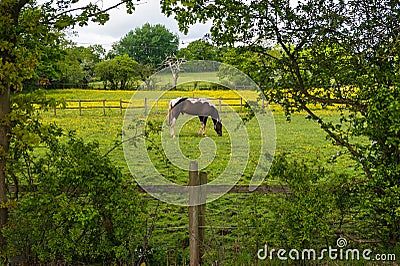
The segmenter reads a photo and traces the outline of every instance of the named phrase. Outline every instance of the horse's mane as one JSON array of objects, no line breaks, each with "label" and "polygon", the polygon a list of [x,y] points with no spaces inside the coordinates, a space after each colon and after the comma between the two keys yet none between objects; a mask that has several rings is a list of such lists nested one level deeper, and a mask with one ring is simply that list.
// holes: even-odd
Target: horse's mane
[{"label": "horse's mane", "polygon": [[177,98],[171,101],[170,104],[170,109],[176,106],[189,98],[185,97],[179,97],[181,98]]}]

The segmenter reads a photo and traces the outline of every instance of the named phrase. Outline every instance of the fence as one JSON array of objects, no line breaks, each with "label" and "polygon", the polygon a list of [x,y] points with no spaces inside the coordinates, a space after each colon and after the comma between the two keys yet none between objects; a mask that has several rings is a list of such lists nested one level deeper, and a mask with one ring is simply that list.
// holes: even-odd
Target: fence
[{"label": "fence", "polygon": [[[213,212],[212,207],[207,210],[206,204],[188,207],[188,210],[179,211],[179,215],[187,213],[188,225],[177,227],[168,218],[168,229],[157,229],[163,234],[173,235],[174,234],[186,234],[189,243],[189,261],[190,265],[204,265],[207,263],[202,263],[202,256],[210,249],[209,242],[215,240],[215,234],[223,233],[224,236],[230,234],[230,230],[234,229],[232,226],[228,227],[219,225],[216,227],[211,226],[207,217],[207,212],[213,216]],[[191,186],[197,186],[207,183],[207,174],[203,172],[198,172],[198,166],[196,162],[191,162],[189,173],[189,186],[174,187],[173,193],[189,193],[189,200],[193,201],[199,197],[205,198],[208,193],[218,192],[226,188],[220,185],[211,186],[207,186],[207,191],[203,190],[198,193],[198,190],[190,190]],[[248,186],[233,186],[227,193],[234,194],[236,200],[241,204],[244,199],[235,194],[248,195],[251,193],[266,194],[287,194],[291,193],[287,187],[275,185],[267,186],[263,185],[258,187],[252,192],[250,192]],[[181,246],[175,246],[172,244],[162,246],[167,250],[163,254],[165,258],[166,265],[188,265],[181,260],[184,256],[180,250]],[[11,194],[20,191],[27,191],[36,190],[35,185],[34,188],[21,185],[18,186],[10,185],[9,189]],[[146,187],[146,190],[152,189],[158,192],[162,191],[171,192],[171,187],[167,186],[155,186],[153,187]],[[136,188],[139,193],[148,193],[138,186]],[[165,210],[156,210],[162,214]],[[157,242],[158,245],[163,245],[158,239]],[[166,205],[169,211],[171,206]],[[215,201],[209,205],[215,205]],[[218,262],[212,265],[220,265]],[[153,199],[150,195],[148,199]]]},{"label": "fence", "polygon": [[[190,260],[190,265],[197,266],[202,264],[201,258],[204,254],[205,247],[204,245],[205,241],[206,217],[206,204],[202,204],[195,206],[189,206],[188,211],[189,225],[188,232],[189,236]],[[191,160],[189,170],[189,186],[183,186],[179,187],[173,186],[160,186],[146,187],[147,191],[161,192],[180,193],[189,193],[189,203],[200,202],[204,202],[208,193],[213,193],[223,191],[228,187],[221,185],[207,186],[207,192],[204,188],[200,190],[196,189],[190,189],[194,186],[199,186],[207,183],[207,174],[203,172],[198,173],[198,163]],[[249,186],[234,186],[226,193],[261,193],[265,194],[272,193],[279,193],[286,194],[291,193],[287,187],[283,186],[272,185],[270,186],[259,186],[253,191],[249,191]],[[147,193],[139,187],[139,192]]]},{"label": "fence", "polygon": [[[55,116],[57,116],[57,110],[68,109],[79,110],[79,115],[82,116],[82,111],[90,109],[103,109],[103,115],[106,115],[106,109],[119,109],[119,114],[123,115],[122,114],[124,109],[125,109],[129,106],[133,108],[143,109],[146,115],[150,106],[150,102],[155,100],[148,98],[144,98],[142,103],[133,103],[129,100],[107,100],[105,99],[101,100],[85,99],[69,100],[65,100],[66,106],[63,108],[55,106],[53,110]],[[235,107],[239,108],[240,113],[242,111],[245,105],[245,100],[239,96],[235,98],[209,98],[216,105],[220,112],[223,112],[223,107]],[[164,98],[160,99],[156,99],[154,104],[156,112],[159,112],[161,107],[166,106],[172,98]],[[262,108],[265,109],[265,103],[262,98]]]}]

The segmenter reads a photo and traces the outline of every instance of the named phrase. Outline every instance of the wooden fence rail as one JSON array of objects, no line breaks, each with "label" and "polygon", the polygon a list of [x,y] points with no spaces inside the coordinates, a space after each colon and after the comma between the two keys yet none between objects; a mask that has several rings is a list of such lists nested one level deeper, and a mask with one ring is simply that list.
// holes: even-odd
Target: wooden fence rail
[{"label": "wooden fence rail", "polygon": [[[149,104],[153,99],[147,98],[143,98],[142,104],[134,105],[129,105],[132,101],[123,99],[117,100],[109,100],[105,99],[101,100],[85,99],[65,100],[66,105],[65,108],[55,106],[53,111],[55,116],[57,116],[57,110],[64,109],[79,110],[79,115],[82,116],[82,111],[88,109],[102,109],[105,116],[106,114],[106,109],[119,109],[119,113],[122,115],[124,109],[128,107],[133,108],[143,109],[145,114],[148,114]],[[242,111],[245,103],[244,99],[240,97],[229,97],[225,98],[208,98],[215,103],[220,112],[222,112],[222,108],[227,106],[232,107],[239,107],[239,110]],[[155,101],[156,112],[160,111],[159,110],[159,102],[166,102],[166,105],[172,98],[163,98]],[[235,101],[235,103],[224,103],[224,101]],[[262,108],[266,107],[265,106],[264,100],[262,100]]]},{"label": "wooden fence rail", "polygon": [[[207,188],[207,193],[220,193],[226,191],[226,193],[242,194],[247,193],[272,194],[282,193],[283,194],[287,194],[291,193],[289,189],[285,186],[275,185],[263,185],[259,186],[253,190],[249,190],[249,186],[237,185],[233,186],[223,185],[208,185]],[[135,189],[141,193],[165,193],[180,194],[184,194],[189,193],[190,186],[163,185],[162,185],[156,185],[152,186],[146,186],[145,190],[139,186]]]}]

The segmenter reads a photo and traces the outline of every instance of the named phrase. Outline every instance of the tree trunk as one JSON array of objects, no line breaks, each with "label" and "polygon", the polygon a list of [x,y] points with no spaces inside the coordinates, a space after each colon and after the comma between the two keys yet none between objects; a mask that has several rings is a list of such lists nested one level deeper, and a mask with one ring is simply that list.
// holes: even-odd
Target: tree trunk
[{"label": "tree trunk", "polygon": [[[6,166],[10,142],[10,135],[11,131],[10,122],[10,91],[14,84],[12,83],[17,83],[18,75],[13,68],[9,66],[15,66],[17,61],[13,52],[17,44],[17,34],[16,29],[18,28],[19,16],[22,9],[30,0],[10,0],[8,1],[0,1],[0,16],[2,19],[2,25],[0,32],[1,45],[7,44],[7,45],[0,47],[0,70],[3,74],[0,80],[0,251],[5,246],[6,242],[2,234],[2,230],[7,222],[8,218],[8,209],[6,205],[7,201],[6,172]],[[14,77],[16,74],[17,78]]]},{"label": "tree trunk", "polygon": [[7,200],[6,175],[6,163],[8,154],[10,139],[10,128],[9,124],[10,104],[10,89],[6,89],[2,92],[0,92],[0,247],[4,245],[5,241],[1,233],[1,231],[5,225],[7,221],[8,215],[8,209],[4,205],[6,204]]},{"label": "tree trunk", "polygon": [[179,71],[175,70],[177,71],[173,72],[174,85],[175,89],[177,85],[177,81],[179,76]]}]

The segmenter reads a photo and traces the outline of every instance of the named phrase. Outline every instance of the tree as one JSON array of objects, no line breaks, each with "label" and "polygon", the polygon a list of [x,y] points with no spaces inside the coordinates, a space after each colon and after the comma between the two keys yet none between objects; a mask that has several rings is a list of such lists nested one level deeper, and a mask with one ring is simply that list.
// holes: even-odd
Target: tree
[{"label": "tree", "polygon": [[169,67],[169,68],[171,71],[173,78],[174,83],[174,87],[178,86],[177,85],[177,81],[179,77],[179,74],[181,70],[181,66],[185,61],[185,59],[183,58],[178,58],[177,56],[173,57],[172,56],[168,56],[163,62],[163,66]]},{"label": "tree", "polygon": [[157,81],[152,75],[154,74],[155,70],[153,66],[149,64],[144,64],[146,65],[140,64],[139,65],[137,69],[137,72],[139,76],[139,80],[145,83],[146,87],[148,90],[152,89],[155,85]]},{"label": "tree", "polygon": [[141,81],[145,82],[146,87],[150,89],[155,81],[149,78],[159,67],[161,67],[163,62],[166,57],[176,54],[178,50],[179,40],[178,36],[167,29],[163,25],[159,24],[153,26],[146,22],[140,29],[139,27],[127,33],[121,40],[114,44],[112,50],[109,52],[108,57],[113,57],[126,54],[141,65],[137,70]]},{"label": "tree", "polygon": [[[181,58],[185,58],[187,60],[204,60],[217,61],[222,61],[222,55],[226,49],[223,47],[218,47],[203,39],[199,39],[190,43],[187,47],[180,49],[177,54],[177,57]],[[198,72],[217,71],[216,67],[212,64],[194,64],[194,63],[184,67],[184,71],[191,72]]]},{"label": "tree", "polygon": [[180,49],[177,54],[178,57],[182,58],[182,57],[188,60],[202,60],[221,61],[221,48],[217,47],[206,41],[202,39],[200,39],[189,43],[187,47],[183,48]]},{"label": "tree", "polygon": [[95,68],[95,72],[98,77],[103,81],[105,89],[110,82],[110,89],[127,89],[130,81],[139,75],[137,71],[139,67],[138,63],[125,54],[121,56],[116,56],[115,58],[103,61],[98,63]]},{"label": "tree", "polygon": [[133,12],[135,3],[133,0],[124,0],[104,9],[98,5],[91,3],[84,5],[79,5],[76,0],[57,1],[42,1],[40,5],[36,1],[22,0],[2,0],[0,4],[0,74],[0,118],[0,248],[6,243],[1,232],[7,221],[8,212],[6,188],[7,166],[6,167],[11,135],[12,131],[10,126],[12,118],[10,115],[11,108],[10,103],[10,94],[11,90],[18,91],[22,89],[23,81],[33,76],[35,66],[40,58],[40,49],[37,48],[50,40],[44,38],[48,32],[59,31],[75,25],[84,26],[90,21],[103,24],[108,20],[109,16],[107,12],[112,9],[125,4],[128,12]]},{"label": "tree", "polygon": [[87,87],[89,83],[94,76],[94,67],[105,55],[105,49],[100,45],[95,45],[87,47],[77,46],[72,41],[66,40],[64,35],[61,33],[54,37],[54,44],[50,45],[43,45],[40,59],[35,67],[33,77],[24,83],[25,87],[37,87],[40,80],[46,79],[51,87],[55,88],[75,86]]},{"label": "tree", "polygon": [[[343,234],[360,243],[380,243],[387,246],[400,242],[400,223],[400,124],[399,118],[400,102],[400,56],[400,22],[398,12],[400,5],[398,1],[391,0],[380,2],[369,0],[321,1],[311,0],[292,2],[280,0],[274,1],[162,1],[163,11],[169,15],[175,14],[181,30],[187,32],[190,25],[198,21],[213,20],[211,32],[213,41],[220,45],[241,46],[246,50],[254,52],[272,62],[275,72],[269,81],[260,83],[268,100],[281,104],[289,117],[293,112],[306,111],[311,119],[318,123],[335,145],[344,147],[363,171],[363,175],[349,178],[341,184],[341,194],[349,196],[344,198],[351,202],[350,206],[341,201],[337,208],[347,206],[346,210],[342,210],[347,219],[338,222],[335,229],[338,234]],[[315,105],[325,106],[335,106],[341,113],[340,121],[331,121],[327,118],[319,117],[311,107]],[[368,141],[358,142],[355,137],[362,137]],[[270,52],[276,49],[280,54]],[[356,219],[356,223],[352,225],[352,219]],[[265,70],[260,66],[260,73]]]},{"label": "tree", "polygon": [[[229,47],[221,54],[221,59],[224,63],[238,67],[242,72],[249,76],[261,87],[266,87],[270,80],[279,75],[276,69],[275,69],[273,61],[268,57],[263,56],[259,53],[251,51],[245,48],[235,47]],[[240,78],[241,75],[235,75],[232,71],[230,67],[221,66],[218,71],[218,75],[221,81],[225,83],[231,83],[231,85],[247,87],[250,85],[248,84],[240,84],[247,81]],[[271,50],[269,53],[278,57],[279,57],[279,50]],[[259,71],[262,69],[264,71]]]},{"label": "tree", "polygon": [[[68,43],[63,32],[54,30],[42,34],[44,35],[40,38],[44,41],[40,44],[35,44],[31,49],[37,49],[37,63],[34,68],[32,76],[28,79],[23,82],[23,86],[26,88],[36,88],[41,85],[41,81],[46,81],[44,85],[49,85],[50,81],[59,80],[61,76],[59,62],[65,59],[65,50],[64,48]],[[27,44],[20,44],[23,46],[32,47],[31,40],[27,40]]]},{"label": "tree", "polygon": [[67,47],[63,49],[65,54],[64,58],[58,61],[59,77],[56,81],[60,86],[64,84],[70,85],[81,86],[86,87],[90,81],[94,76],[95,65],[100,62],[102,56],[104,56],[104,48],[98,45],[96,46],[82,47],[84,46],[76,46],[72,44]]},{"label": "tree", "polygon": [[91,54],[93,55],[96,60],[97,61],[102,60],[104,59],[106,55],[106,50],[102,47],[104,46],[97,44],[93,44],[95,45],[91,45],[87,48],[89,49]]},{"label": "tree", "polygon": [[178,50],[179,38],[177,35],[169,31],[165,26],[158,24],[153,26],[147,23],[141,27],[131,31],[124,36],[121,40],[114,44],[111,53],[113,56],[127,54],[134,60],[143,65],[149,64],[154,68],[158,68],[162,63],[166,56],[172,55],[176,54]]},{"label": "tree", "polygon": [[[68,86],[80,86],[87,87],[94,74],[94,65],[104,58],[105,54],[105,49],[100,45],[95,45],[87,47],[79,46],[68,40],[66,40],[64,34],[61,32],[54,34],[49,32],[48,35],[52,35],[52,40],[50,44],[43,43],[43,45],[39,46],[40,51],[38,54],[38,62],[34,68],[34,71],[31,78],[23,82],[24,87],[33,88],[50,86],[58,88]],[[41,86],[41,81],[46,81],[45,86]]]}]

